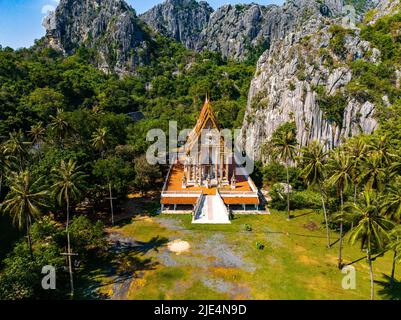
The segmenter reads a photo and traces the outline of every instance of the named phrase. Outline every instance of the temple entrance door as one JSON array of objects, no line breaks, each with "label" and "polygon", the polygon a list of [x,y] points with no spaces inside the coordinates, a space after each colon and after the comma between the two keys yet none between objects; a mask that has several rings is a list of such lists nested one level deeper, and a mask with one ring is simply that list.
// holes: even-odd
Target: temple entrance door
[{"label": "temple entrance door", "polygon": [[211,179],[215,179],[215,171],[213,170],[213,166],[211,165],[205,165],[204,170],[204,177],[205,181],[209,176],[210,178]]},{"label": "temple entrance door", "polygon": [[214,166],[213,165],[209,165],[208,168],[208,173],[211,179],[216,179],[215,174]]},{"label": "temple entrance door", "polygon": [[210,168],[207,164],[205,167],[205,179],[207,179],[210,175]]}]

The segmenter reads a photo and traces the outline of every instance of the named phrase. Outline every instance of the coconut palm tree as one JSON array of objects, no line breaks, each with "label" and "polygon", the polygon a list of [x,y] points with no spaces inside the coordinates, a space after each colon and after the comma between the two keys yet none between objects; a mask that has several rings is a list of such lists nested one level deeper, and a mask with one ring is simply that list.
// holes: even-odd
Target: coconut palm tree
[{"label": "coconut palm tree", "polygon": [[368,149],[368,145],[366,144],[365,140],[362,136],[358,136],[349,141],[346,146],[346,151],[350,156],[351,166],[351,170],[350,174],[352,179],[354,190],[354,203],[356,203],[357,197],[358,188],[361,182],[361,164],[366,157]]},{"label": "coconut palm tree", "polygon": [[18,163],[19,170],[22,171],[24,166],[24,163],[27,159],[29,152],[29,148],[31,144],[30,142],[26,141],[24,136],[21,130],[20,131],[11,133],[9,135],[9,139],[5,142],[4,151],[7,154],[17,159]]},{"label": "coconut palm tree", "polygon": [[342,269],[343,266],[342,261],[342,253],[343,231],[343,222],[342,215],[344,207],[344,193],[347,189],[352,180],[351,171],[352,173],[352,166],[349,155],[345,151],[338,148],[333,152],[328,164],[330,173],[330,176],[328,180],[328,184],[332,186],[336,186],[340,196],[340,219],[339,217],[340,225],[339,255],[338,260],[338,268]]},{"label": "coconut palm tree", "polygon": [[273,156],[276,159],[284,162],[286,168],[287,186],[287,209],[288,219],[292,218],[291,217],[290,212],[290,202],[289,193],[290,189],[289,174],[289,168],[290,162],[293,162],[296,156],[297,142],[294,131],[290,129],[288,129],[274,136],[271,143]]},{"label": "coconut palm tree", "polygon": [[42,122],[39,122],[38,124],[31,126],[31,128],[29,132],[28,130],[28,135],[31,139],[32,144],[38,148],[39,154],[40,156],[41,150],[41,145],[42,145],[46,130],[45,129]]},{"label": "coconut palm tree", "polygon": [[64,112],[62,109],[58,109],[57,112],[56,116],[50,116],[51,121],[49,125],[49,127],[52,131],[55,136],[59,141],[60,142],[62,149],[64,146],[64,142],[65,138],[69,135],[72,130],[71,126],[70,125],[67,121],[65,117]]},{"label": "coconut palm tree", "polygon": [[301,151],[301,165],[303,168],[300,173],[300,174],[308,185],[309,187],[317,186],[321,195],[322,206],[323,210],[326,227],[327,247],[330,248],[330,235],[329,230],[327,213],[325,203],[323,187],[323,183],[326,177],[327,159],[328,153],[324,151],[323,146],[316,141],[312,141],[308,147],[304,147]]},{"label": "coconut palm tree", "polygon": [[6,175],[6,174],[10,167],[11,163],[11,156],[6,153],[4,145],[0,145],[0,200],[1,198],[1,194],[2,190],[3,180]]},{"label": "coconut palm tree", "polygon": [[383,199],[383,209],[386,216],[393,221],[397,223],[401,222],[401,177],[397,177],[393,183],[387,186],[385,195]]},{"label": "coconut palm tree", "polygon": [[370,152],[362,164],[362,172],[361,179],[365,184],[365,188],[368,192],[373,189],[379,191],[379,192],[383,191],[384,187],[384,183],[387,177],[388,171],[386,166],[383,166],[383,161],[382,157],[379,153],[375,152]]},{"label": "coconut palm tree", "polygon": [[71,201],[77,200],[81,194],[86,176],[83,172],[81,172],[74,161],[70,159],[67,163],[62,159],[60,166],[52,169],[54,183],[52,187],[53,192],[57,201],[61,206],[65,205],[67,217],[66,220],[67,246],[68,264],[70,276],[71,295],[73,298],[74,292],[73,275],[72,268],[70,235],[69,231],[70,213],[70,205]]},{"label": "coconut palm tree", "polygon": [[6,198],[2,205],[3,211],[11,215],[13,219],[13,223],[21,230],[25,225],[31,258],[33,258],[32,241],[31,242],[30,228],[33,220],[39,218],[41,213],[41,209],[46,206],[47,191],[41,190],[40,187],[42,184],[42,179],[33,180],[28,171],[24,171],[19,173],[12,173],[8,178],[8,183],[10,190],[6,197]]},{"label": "coconut palm tree", "polygon": [[372,151],[373,152],[377,154],[380,160],[383,167],[390,166],[393,162],[393,161],[396,156],[393,152],[393,149],[389,142],[389,140],[386,135],[376,138],[376,137],[370,142],[369,147]]},{"label": "coconut palm tree", "polygon": [[[401,220],[401,177],[398,176],[395,181],[386,188],[386,192],[383,198],[383,205],[382,203],[383,214],[389,219],[398,225],[400,224]],[[399,246],[398,244],[401,240],[401,228],[397,227],[399,228],[395,228],[391,234],[392,242],[389,247],[393,250],[394,254],[393,259],[392,270],[391,274],[390,287],[391,289],[393,287],[395,271],[395,267],[396,261],[398,254],[401,244],[401,242]]]},{"label": "coconut palm tree", "polygon": [[107,136],[108,132],[107,128],[98,128],[94,134],[92,136],[92,146],[101,153],[101,157],[104,158],[104,153],[107,142]]},{"label": "coconut palm tree", "polygon": [[395,281],[395,272],[396,264],[397,262],[401,262],[401,226],[397,225],[390,233],[391,241],[389,245],[389,247],[393,252],[393,258],[391,275],[390,280],[390,289],[392,289]]},{"label": "coconut palm tree", "polygon": [[362,249],[366,250],[367,261],[369,265],[371,289],[371,299],[374,300],[374,278],[372,262],[372,254],[376,251],[380,252],[383,251],[391,240],[389,231],[394,227],[394,223],[382,215],[381,210],[380,200],[374,191],[365,191],[363,194],[363,199],[361,203],[351,204],[345,208],[349,213],[344,214],[346,215],[350,215],[352,219],[357,221],[356,225],[350,232],[350,236],[349,240],[352,245],[359,241]]}]

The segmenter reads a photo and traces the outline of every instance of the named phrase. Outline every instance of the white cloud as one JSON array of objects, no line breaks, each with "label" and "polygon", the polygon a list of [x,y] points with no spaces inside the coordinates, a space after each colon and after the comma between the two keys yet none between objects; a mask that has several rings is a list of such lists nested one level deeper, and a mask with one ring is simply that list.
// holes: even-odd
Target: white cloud
[{"label": "white cloud", "polygon": [[43,6],[41,11],[43,15],[44,14],[49,14],[47,13],[51,12],[55,11],[55,6],[53,5],[47,4]]}]

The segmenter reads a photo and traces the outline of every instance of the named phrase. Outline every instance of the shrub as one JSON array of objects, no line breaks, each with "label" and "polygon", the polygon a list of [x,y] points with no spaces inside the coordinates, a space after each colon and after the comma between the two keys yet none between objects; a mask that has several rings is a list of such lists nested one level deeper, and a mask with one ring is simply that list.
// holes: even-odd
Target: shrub
[{"label": "shrub", "polygon": [[91,252],[95,252],[99,250],[105,249],[107,246],[107,241],[104,236],[104,226],[102,222],[98,220],[95,224],[91,222],[88,217],[82,215],[74,218],[70,225],[71,242],[76,251],[80,254],[80,258],[85,257]]},{"label": "shrub", "polygon": [[252,230],[252,229],[251,225],[247,224],[246,223],[244,227],[246,231],[251,232]]},{"label": "shrub", "polygon": [[331,122],[334,122],[341,127],[343,122],[344,112],[348,102],[346,96],[340,92],[338,92],[334,95],[328,95],[323,86],[318,86],[317,89],[317,100],[319,107],[323,112],[326,119]]},{"label": "shrub", "polygon": [[353,34],[353,30],[351,30],[347,29],[342,26],[338,25],[331,25],[328,31],[332,34],[332,38],[330,39],[329,48],[338,56],[342,58],[345,58],[346,51],[345,44],[345,39],[347,35],[352,34]]},{"label": "shrub", "polygon": [[[264,166],[262,171],[263,177],[263,185],[273,185],[277,183],[285,182],[287,178],[286,175],[286,171],[285,166],[276,162],[272,162]],[[299,177],[299,169],[295,167],[289,167],[289,173],[290,183],[294,190],[302,190],[304,186],[303,181]]]},{"label": "shrub", "polygon": [[259,242],[256,242],[256,248],[259,250],[263,250],[265,247],[265,245]]},{"label": "shrub", "polygon": [[401,15],[400,13],[393,15],[389,16],[385,16],[381,18],[373,25],[368,25],[362,28],[361,33],[361,37],[365,40],[370,41],[374,46],[380,50],[383,60],[390,60],[393,62],[400,62],[401,57],[400,50],[401,45],[399,29],[400,29]]},{"label": "shrub", "polygon": [[[303,191],[294,191],[290,193],[290,208],[295,210],[298,209],[320,209],[321,205],[321,201],[320,194],[316,192],[308,190]],[[270,193],[272,200],[270,203],[270,207],[277,210],[285,210],[287,206],[287,200],[285,192],[282,186],[279,184],[275,185]]]},{"label": "shrub", "polygon": [[382,100],[383,95],[389,95],[390,100],[394,100],[398,95],[393,85],[394,77],[394,67],[390,64],[392,63],[384,62],[377,65],[365,61],[357,60],[352,63],[351,67],[353,75],[353,80],[346,86],[350,96],[354,97],[358,100],[363,102],[369,100],[373,102],[380,103]]}]

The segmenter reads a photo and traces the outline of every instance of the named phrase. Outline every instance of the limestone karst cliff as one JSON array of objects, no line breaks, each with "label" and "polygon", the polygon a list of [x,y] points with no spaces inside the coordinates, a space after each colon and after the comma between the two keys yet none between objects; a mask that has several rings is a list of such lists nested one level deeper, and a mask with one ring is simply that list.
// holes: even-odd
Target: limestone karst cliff
[{"label": "limestone karst cliff", "polygon": [[271,5],[264,6],[254,3],[250,4],[224,5],[214,12],[206,3],[193,0],[168,0],[148,11],[139,17],[155,30],[165,35],[172,37],[181,42],[189,48],[199,51],[206,49],[213,51],[220,52],[223,56],[239,60],[244,60],[252,54],[260,54],[267,48],[274,39],[284,37],[285,33],[306,21],[310,15],[316,12],[328,16],[336,16],[342,13],[343,5],[343,0],[327,0],[323,1],[307,0],[295,0],[287,1],[283,6]]},{"label": "limestone karst cliff", "polygon": [[[248,154],[256,159],[263,159],[263,148],[280,125],[289,121],[296,121],[298,142],[303,146],[314,140],[322,141],[328,149],[335,147],[344,139],[360,133],[372,133],[377,127],[374,101],[358,99],[347,93],[347,85],[354,78],[349,63],[359,60],[368,61],[374,64],[380,62],[380,52],[369,43],[360,37],[360,30],[351,25],[336,30],[335,26],[347,23],[345,5],[356,5],[356,22],[360,20],[366,11],[377,6],[370,14],[372,24],[381,16],[398,10],[399,1],[391,0],[287,0],[283,6],[250,4],[244,5],[225,5],[215,11],[206,3],[193,0],[168,0],[138,17],[133,9],[123,0],[61,0],[57,10],[43,21],[47,31],[45,39],[46,44],[69,54],[82,45],[95,49],[98,55],[96,66],[106,72],[115,72],[120,75],[134,74],[137,66],[148,63],[151,58],[150,51],[155,31],[183,43],[186,47],[200,51],[206,49],[220,53],[226,57],[242,61],[253,55],[259,58],[254,78],[249,89],[249,97],[242,130]],[[340,49],[333,44],[338,32],[342,36]]]},{"label": "limestone karst cliff", "polygon": [[75,49],[82,45],[96,49],[98,55],[96,63],[97,67],[106,72],[115,72],[119,74],[133,73],[138,65],[146,63],[148,58],[148,47],[151,40],[143,24],[137,17],[134,9],[122,0],[61,0],[56,10],[43,20],[43,24],[46,30],[45,40],[46,44],[67,54],[73,53]]},{"label": "limestone karst cliff", "polygon": [[[369,134],[375,131],[378,125],[375,115],[374,101],[359,99],[347,93],[346,86],[354,78],[349,64],[360,59],[376,64],[380,62],[380,52],[368,42],[361,39],[359,28],[349,29],[345,26],[338,26],[344,22],[341,18],[329,19],[317,13],[299,28],[286,34],[282,40],[278,39],[271,44],[271,48],[264,53],[258,61],[256,73],[250,87],[247,109],[242,130],[242,141],[250,158],[268,160],[268,155],[263,151],[277,128],[287,122],[294,121],[297,127],[297,139],[300,145],[304,146],[314,139],[323,143],[328,150],[340,144],[345,139],[363,133]],[[340,50],[334,46],[336,32],[342,35]],[[388,8],[387,4],[381,3],[382,8]],[[383,9],[381,15],[387,14]],[[378,9],[377,17],[381,16]],[[327,100],[332,104],[327,106]]]},{"label": "limestone karst cliff", "polygon": [[203,1],[199,2],[195,0],[168,0],[163,3],[157,5],[140,16],[139,17],[156,31],[165,36],[169,36],[182,43],[189,49],[194,49],[198,46],[201,31],[208,25],[210,16],[213,12],[213,10],[208,3]]},{"label": "limestone karst cliff", "polygon": [[[55,12],[45,18],[43,24],[46,30],[46,44],[69,54],[82,44],[98,50],[97,66],[105,72],[113,71],[122,74],[132,73],[138,65],[149,62],[149,48],[152,37],[150,29],[183,43],[187,48],[201,51],[206,49],[220,53],[226,57],[238,60],[244,60],[251,57],[255,60],[268,48],[275,39],[282,39],[287,33],[299,27],[315,14],[328,17],[334,17],[342,15],[344,0],[287,0],[283,6],[251,4],[237,5],[225,5],[214,11],[205,1],[187,0],[167,0],[137,17],[134,9],[123,0],[61,0]],[[377,0],[362,1],[369,8],[372,2]]]}]

